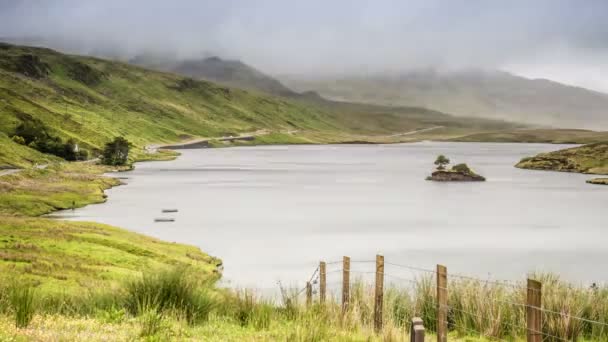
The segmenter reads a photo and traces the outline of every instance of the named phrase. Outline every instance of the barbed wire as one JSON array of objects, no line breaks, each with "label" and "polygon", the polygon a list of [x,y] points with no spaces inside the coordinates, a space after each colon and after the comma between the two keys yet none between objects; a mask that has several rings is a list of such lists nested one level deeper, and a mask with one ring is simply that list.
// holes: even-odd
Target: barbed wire
[{"label": "barbed wire", "polygon": [[[537,306],[489,297],[488,299],[493,302],[517,306],[523,308],[532,308],[546,314],[558,315],[563,318],[589,323],[589,324],[602,326],[602,333],[608,325],[608,323],[601,321],[582,317]],[[542,291],[542,289],[535,288],[531,288],[523,284],[508,280],[496,280],[486,279],[455,273],[449,273],[447,277],[475,281],[480,283],[485,286],[489,285],[504,286],[516,289],[534,291]],[[385,261],[384,265],[428,273],[435,276],[439,273],[436,270],[420,267],[395,263],[389,261]],[[519,329],[563,341],[569,340],[543,332],[501,321],[500,324],[506,324],[512,328]],[[381,272],[382,276],[410,283],[416,285],[420,284],[420,280],[407,278],[389,273],[385,271]],[[452,306],[446,306],[450,309],[482,319],[494,323],[499,323],[498,321],[456,308]],[[365,275],[376,274],[376,271],[364,271],[348,269],[349,273]],[[313,273],[309,281],[314,285],[313,280],[319,280],[319,267],[317,267]],[[363,263],[375,263],[377,260],[351,260],[350,264]],[[342,273],[344,269],[336,269],[334,270],[326,271],[325,274]],[[478,331],[472,330],[480,335],[505,341]],[[337,261],[326,262],[326,265],[341,264],[343,260]],[[435,288],[448,291],[449,287],[432,286]],[[298,296],[306,290],[306,286],[297,292],[296,296]],[[331,282],[331,286],[343,284],[340,282]],[[434,298],[430,297],[426,299],[433,302]],[[315,290],[313,294],[318,294]],[[460,327],[469,330],[471,330],[464,327]]]}]

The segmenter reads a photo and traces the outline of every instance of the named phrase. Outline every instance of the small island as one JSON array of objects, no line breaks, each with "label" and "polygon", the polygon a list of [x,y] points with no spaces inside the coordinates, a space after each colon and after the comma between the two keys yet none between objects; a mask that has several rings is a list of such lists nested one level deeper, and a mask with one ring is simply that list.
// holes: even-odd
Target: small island
[{"label": "small island", "polygon": [[461,182],[466,181],[485,181],[485,178],[482,176],[477,174],[470,169],[467,164],[461,163],[462,164],[457,164],[448,169],[446,167],[451,161],[443,155],[439,155],[436,160],[434,164],[437,165],[437,170],[432,173],[431,176],[427,177],[426,180],[444,182],[448,182],[457,181]]}]

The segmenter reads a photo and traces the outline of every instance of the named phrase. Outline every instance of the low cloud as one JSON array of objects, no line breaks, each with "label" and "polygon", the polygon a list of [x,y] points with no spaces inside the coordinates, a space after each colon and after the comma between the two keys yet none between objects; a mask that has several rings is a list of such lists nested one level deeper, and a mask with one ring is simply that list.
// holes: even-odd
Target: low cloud
[{"label": "low cloud", "polygon": [[608,2],[601,0],[574,1],[558,0],[523,0],[501,1],[463,0],[389,0],[367,1],[362,0],[308,1],[264,0],[181,1],[143,0],[122,1],[32,0],[0,3],[0,37],[21,38],[46,42],[53,47],[76,52],[127,58],[144,53],[164,54],[178,58],[189,58],[212,54],[240,59],[272,74],[333,74],[357,72],[399,71],[422,67],[455,68],[501,68],[532,77],[542,77],[589,87],[608,92],[608,81],[599,78],[600,73],[608,74],[606,64],[608,53]]}]

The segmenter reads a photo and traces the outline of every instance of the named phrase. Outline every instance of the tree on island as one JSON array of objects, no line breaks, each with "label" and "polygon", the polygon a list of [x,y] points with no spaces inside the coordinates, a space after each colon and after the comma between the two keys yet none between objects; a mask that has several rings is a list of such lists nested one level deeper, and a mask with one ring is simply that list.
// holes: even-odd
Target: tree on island
[{"label": "tree on island", "polygon": [[437,164],[437,170],[445,170],[445,166],[449,164],[450,162],[450,160],[443,155],[439,155],[434,163],[436,166]]},{"label": "tree on island", "polygon": [[102,160],[103,164],[116,166],[121,165],[127,164],[129,151],[130,147],[130,143],[126,139],[122,137],[116,137],[114,140],[106,144],[103,152],[103,156]]}]

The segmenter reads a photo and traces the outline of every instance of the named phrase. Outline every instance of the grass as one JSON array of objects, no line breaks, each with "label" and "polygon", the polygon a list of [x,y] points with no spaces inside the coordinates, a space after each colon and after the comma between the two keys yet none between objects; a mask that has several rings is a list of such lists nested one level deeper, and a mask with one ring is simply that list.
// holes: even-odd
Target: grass
[{"label": "grass", "polygon": [[13,216],[17,215],[36,216],[49,213],[55,210],[77,208],[88,204],[105,202],[106,198],[103,191],[113,186],[120,184],[118,179],[102,176],[103,172],[111,170],[107,167],[83,163],[54,163],[43,169],[27,169],[16,174],[7,175],[0,178],[0,215],[8,215]]},{"label": "grass", "polygon": [[[279,301],[265,299],[247,291],[221,289],[186,269],[175,269],[148,274],[131,282],[124,283],[110,293],[99,292],[94,296],[79,299],[97,306],[95,311],[88,305],[65,314],[56,308],[62,305],[60,300],[41,299],[39,308],[27,328],[14,328],[14,314],[11,310],[0,313],[0,339],[3,333],[34,340],[46,335],[61,340],[77,340],[87,335],[92,340],[156,340],[269,341],[279,340],[296,341],[399,341],[407,339],[410,319],[415,316],[422,317],[430,340],[435,328],[435,291],[433,278],[421,277],[411,286],[402,287],[390,286],[385,290],[384,303],[383,330],[376,334],[373,329],[373,287],[360,281],[353,284],[351,290],[351,302],[349,310],[343,316],[337,294],[331,294],[323,306],[316,299],[312,306],[307,306],[301,297],[293,297],[291,292]],[[525,340],[525,309],[517,304],[525,302],[525,287],[479,281],[454,279],[449,282],[448,315],[450,340],[458,341]],[[572,286],[551,275],[536,275],[543,284],[543,308],[556,314],[546,312],[543,317],[542,333],[554,336],[543,340],[605,341],[608,337],[608,331],[597,325],[569,317],[574,316],[605,322],[608,317],[608,288],[602,287],[587,288]],[[187,312],[192,307],[205,318],[189,320]],[[133,300],[145,302],[136,310],[132,311]],[[5,291],[0,290],[1,299]]]},{"label": "grass", "polygon": [[142,269],[151,268],[169,268],[178,266],[191,267],[202,275],[218,277],[217,268],[221,261],[202,252],[196,247],[166,242],[102,224],[19,217],[2,217],[0,224],[0,281],[4,282],[17,277],[29,284],[36,285],[41,294],[52,293],[70,297],[70,294],[95,289],[111,288],[116,285],[139,275]]},{"label": "grass", "polygon": [[8,293],[10,307],[13,311],[15,316],[15,326],[18,328],[24,328],[28,326],[32,319],[35,311],[34,300],[34,290],[29,286],[20,286],[15,284],[9,288]]},{"label": "grass", "polygon": [[558,171],[587,173],[592,174],[608,174],[608,141],[601,143],[596,143],[557,151],[548,153],[542,153],[536,156],[522,159],[516,166],[520,168],[529,169]]},{"label": "grass", "polygon": [[44,164],[52,162],[56,162],[60,160],[59,158],[41,153],[25,146],[14,143],[5,133],[0,132],[0,171],[4,168],[24,168],[31,167],[35,164]]}]

